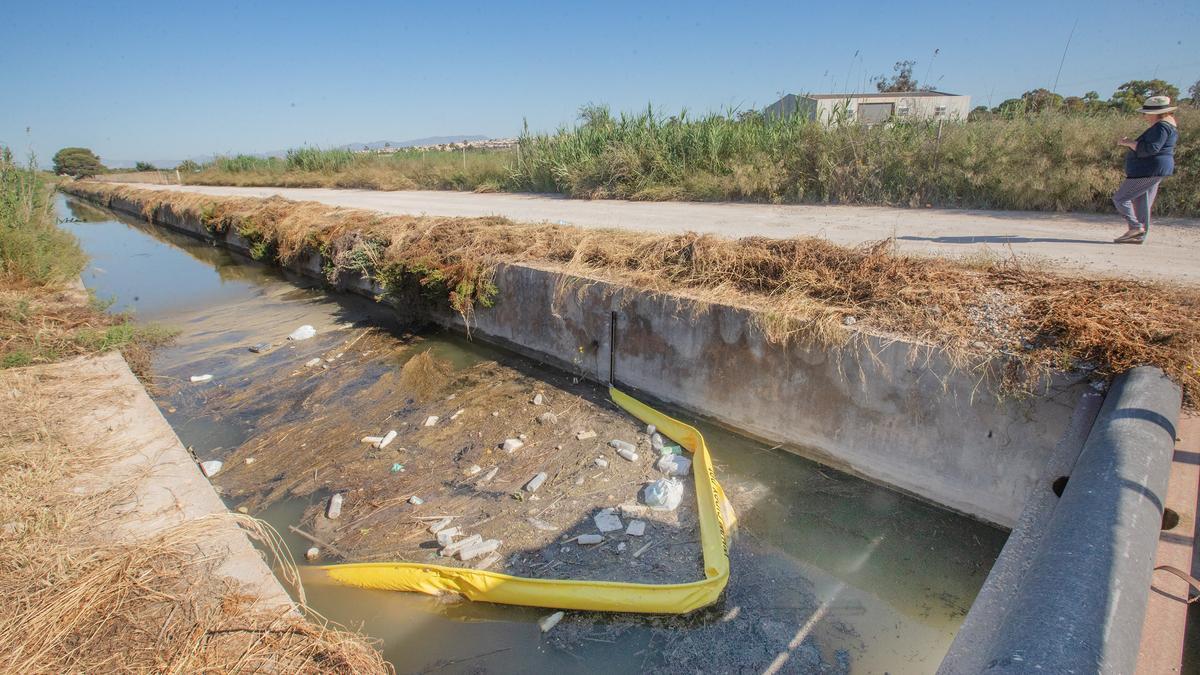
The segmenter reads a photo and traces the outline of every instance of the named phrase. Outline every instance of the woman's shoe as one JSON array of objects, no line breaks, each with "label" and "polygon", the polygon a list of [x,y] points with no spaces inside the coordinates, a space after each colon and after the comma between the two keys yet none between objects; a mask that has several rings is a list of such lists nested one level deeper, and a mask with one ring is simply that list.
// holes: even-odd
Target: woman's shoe
[{"label": "woman's shoe", "polygon": [[1132,228],[1120,236],[1114,239],[1114,243],[1135,243],[1140,244],[1144,242],[1146,234],[1144,229]]}]

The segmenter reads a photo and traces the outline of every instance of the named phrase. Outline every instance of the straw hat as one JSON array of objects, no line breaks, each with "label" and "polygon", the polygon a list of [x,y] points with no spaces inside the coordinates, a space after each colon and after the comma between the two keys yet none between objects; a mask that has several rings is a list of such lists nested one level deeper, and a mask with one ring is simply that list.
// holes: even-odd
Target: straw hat
[{"label": "straw hat", "polygon": [[1135,112],[1146,114],[1164,114],[1177,110],[1176,106],[1171,105],[1171,99],[1167,96],[1152,96],[1147,99],[1141,108]]}]

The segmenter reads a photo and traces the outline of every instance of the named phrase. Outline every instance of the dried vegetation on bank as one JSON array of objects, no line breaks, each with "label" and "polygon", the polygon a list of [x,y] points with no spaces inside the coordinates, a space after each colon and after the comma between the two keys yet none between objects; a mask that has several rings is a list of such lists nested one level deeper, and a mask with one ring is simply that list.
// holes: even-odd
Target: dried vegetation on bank
[{"label": "dried vegetation on bank", "polygon": [[258,256],[289,264],[308,248],[323,254],[331,281],[346,273],[368,273],[390,290],[415,279],[431,296],[443,299],[468,319],[476,306],[489,306],[503,290],[492,285],[494,267],[504,263],[523,263],[678,296],[699,304],[728,303],[752,309],[763,332],[772,340],[837,345],[864,333],[895,337],[926,344],[947,353],[959,367],[969,367],[983,356],[1005,355],[1002,382],[1007,392],[1029,392],[1049,370],[1088,369],[1104,377],[1138,365],[1158,365],[1184,387],[1188,400],[1193,403],[1200,377],[1196,366],[1200,332],[1200,292],[1192,288],[1128,279],[1091,279],[1058,274],[1011,259],[968,262],[900,255],[887,240],[850,249],[817,238],[773,239],[757,237],[734,240],[692,233],[659,235],[542,224],[519,224],[501,217],[463,218],[391,215],[281,199],[226,198],[79,182],[67,188],[107,205],[115,196],[140,203],[147,218],[167,206],[176,214],[198,218],[215,233],[232,229],[251,241]]}]

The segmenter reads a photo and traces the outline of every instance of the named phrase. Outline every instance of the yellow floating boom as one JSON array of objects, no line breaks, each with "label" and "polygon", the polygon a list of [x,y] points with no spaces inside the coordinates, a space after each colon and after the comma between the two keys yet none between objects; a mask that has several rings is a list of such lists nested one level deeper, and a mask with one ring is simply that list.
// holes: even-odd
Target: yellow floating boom
[{"label": "yellow floating boom", "polygon": [[609,393],[615,403],[645,423],[654,425],[664,434],[692,453],[705,577],[697,581],[674,584],[654,584],[577,580],[534,579],[481,570],[416,563],[349,563],[318,567],[335,583],[371,589],[421,592],[435,595],[447,592],[458,593],[473,601],[577,610],[683,614],[715,602],[725,587],[729,577],[728,532],[734,523],[733,513],[718,481],[702,434],[694,428],[670,417],[611,387]]}]

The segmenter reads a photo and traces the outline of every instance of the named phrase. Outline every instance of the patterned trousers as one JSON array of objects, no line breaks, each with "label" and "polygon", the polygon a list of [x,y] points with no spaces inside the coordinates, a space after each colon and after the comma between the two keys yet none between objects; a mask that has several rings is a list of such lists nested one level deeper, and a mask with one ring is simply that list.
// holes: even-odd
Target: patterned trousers
[{"label": "patterned trousers", "polygon": [[1131,229],[1144,229],[1148,231],[1151,221],[1151,209],[1157,194],[1159,183],[1164,179],[1163,175],[1154,177],[1132,178],[1124,179],[1114,194],[1112,200],[1117,210],[1125,219]]}]

